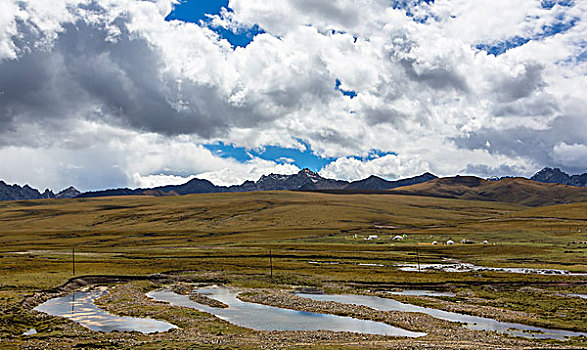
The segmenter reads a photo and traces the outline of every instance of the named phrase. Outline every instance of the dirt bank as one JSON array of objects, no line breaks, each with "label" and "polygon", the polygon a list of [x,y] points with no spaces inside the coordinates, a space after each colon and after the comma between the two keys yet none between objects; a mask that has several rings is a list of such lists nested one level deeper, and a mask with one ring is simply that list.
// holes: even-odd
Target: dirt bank
[{"label": "dirt bank", "polygon": [[216,308],[228,308],[228,305],[224,304],[224,303],[214,299],[210,298],[194,290],[194,286],[186,283],[181,282],[174,285],[171,289],[175,293],[189,296],[190,300],[205,305]]},{"label": "dirt bank", "polygon": [[414,331],[425,332],[429,335],[421,339],[426,339],[432,342],[452,342],[464,344],[469,343],[476,343],[479,348],[481,343],[490,348],[508,347],[506,348],[527,347],[539,348],[541,344],[534,341],[516,338],[516,339],[501,335],[494,332],[480,331],[475,331],[465,328],[462,324],[454,323],[438,319],[425,314],[388,311],[378,311],[362,305],[351,305],[328,301],[315,301],[310,299],[299,297],[289,292],[272,290],[247,290],[240,294],[239,298],[244,301],[259,303],[277,307],[313,312],[332,314],[382,322],[398,327]]},{"label": "dirt bank", "polygon": [[[521,339],[512,339],[490,332],[471,331],[458,324],[444,321],[422,314],[377,311],[363,306],[349,305],[332,302],[320,302],[298,297],[282,290],[258,289],[239,289],[241,299],[284,308],[348,316],[382,322],[409,330],[427,332],[427,336],[419,338],[399,338],[343,332],[317,331],[256,331],[236,326],[203,312],[188,308],[178,307],[154,301],[145,296],[146,291],[161,287],[159,282],[127,280],[110,288],[109,293],[95,303],[115,315],[145,317],[167,321],[179,327],[171,331],[154,334],[142,334],[135,332],[120,332],[106,333],[94,332],[71,321],[38,313],[37,317],[56,325],[50,339],[42,334],[31,337],[11,340],[5,344],[17,348],[47,348],[64,349],[102,343],[106,348],[188,348],[196,346],[203,348],[236,348],[283,349],[316,346],[339,348],[346,347],[370,349],[483,349],[489,350],[506,349],[572,348],[561,343],[551,342],[550,344]],[[92,286],[89,282],[111,283],[115,280],[93,276],[73,280],[56,290],[39,293],[27,301],[33,305],[57,295],[72,292],[74,287],[87,288]],[[178,284],[183,293],[192,294],[194,285]],[[167,278],[159,276],[150,280],[170,282]]]}]

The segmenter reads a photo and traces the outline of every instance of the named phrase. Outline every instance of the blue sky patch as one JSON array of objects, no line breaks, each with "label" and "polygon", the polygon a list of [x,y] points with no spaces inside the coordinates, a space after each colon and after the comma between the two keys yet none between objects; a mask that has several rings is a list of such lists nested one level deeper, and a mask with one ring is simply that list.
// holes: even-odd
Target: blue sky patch
[{"label": "blue sky patch", "polygon": [[209,27],[213,30],[222,38],[227,40],[235,47],[245,47],[253,40],[256,35],[264,33],[262,29],[256,25],[243,31],[239,31],[236,33],[231,30],[225,28],[219,27]]},{"label": "blue sky patch", "polygon": [[229,12],[232,11],[228,6],[228,0],[186,0],[174,5],[172,12],[164,19],[168,21],[175,20],[199,24],[202,24],[217,33],[221,38],[229,41],[233,47],[246,47],[252,41],[255,36],[264,32],[259,26],[255,25],[253,27],[235,32],[232,30],[220,27],[212,26],[210,18],[206,15],[220,15],[222,8],[226,8]]},{"label": "blue sky patch", "polygon": [[305,146],[305,150],[301,151],[297,149],[287,148],[276,146],[265,146],[259,149],[252,149],[248,150],[243,147],[237,147],[233,144],[226,144],[221,142],[213,144],[203,145],[216,155],[225,158],[232,158],[242,163],[256,157],[278,163],[288,163],[293,160],[292,164],[296,165],[299,169],[308,168],[314,171],[318,171],[328,164],[335,160],[335,158],[323,158],[316,155],[308,144],[300,140],[296,140]]},{"label": "blue sky patch", "polygon": [[[204,147],[216,155],[223,158],[232,158],[242,163],[250,160],[254,157],[276,162],[281,164],[286,163],[290,163],[296,165],[299,169],[308,168],[313,171],[318,172],[325,166],[336,160],[336,158],[329,157],[323,158],[315,154],[307,143],[299,139],[297,141],[301,143],[305,146],[305,150],[301,151],[297,149],[280,147],[281,146],[267,146],[257,149],[247,149],[243,147],[237,147],[233,144],[226,144],[222,142],[204,145]],[[389,155],[398,155],[394,152],[388,152],[375,149],[371,149],[366,156],[349,156],[352,158],[362,161],[366,161],[371,160]]]},{"label": "blue sky patch", "polygon": [[492,43],[482,44],[478,44],[474,47],[479,50],[485,51],[489,54],[496,56],[498,56],[506,52],[510,49],[514,48],[519,47],[529,42],[532,39],[524,38],[517,36],[503,41]]},{"label": "blue sky patch", "polygon": [[395,156],[399,155],[395,152],[388,152],[375,149],[371,149],[368,154],[369,155],[361,157],[359,156],[352,156],[350,157],[360,161],[371,160],[389,155],[393,155]]},{"label": "blue sky patch", "polygon": [[428,4],[432,4],[436,1],[434,0],[392,0],[392,8],[397,9],[409,9],[414,7],[417,6],[422,3]]},{"label": "blue sky patch", "polygon": [[186,22],[197,23],[201,20],[205,22],[209,20],[206,14],[215,15],[219,15],[223,7],[228,9],[228,0],[186,0],[188,1],[183,1],[178,4],[174,5],[172,12],[164,20],[178,20]]},{"label": "blue sky patch", "polygon": [[574,17],[569,20],[565,20],[564,16],[557,16],[557,20],[554,24],[542,27],[542,33],[539,34],[536,39],[540,39],[552,36],[560,33],[564,33],[575,26],[580,18]]},{"label": "blue sky patch", "polygon": [[237,147],[232,144],[226,144],[222,142],[217,143],[204,145],[204,147],[211,151],[214,154],[223,158],[232,158],[240,162],[246,162],[252,158],[247,150],[243,147]]},{"label": "blue sky patch", "polygon": [[565,7],[571,7],[575,4],[573,0],[542,0],[541,5],[542,9],[551,9],[556,5],[562,6]]},{"label": "blue sky patch", "polygon": [[[574,27],[580,19],[576,17],[567,18],[563,15],[558,15],[554,23],[550,25],[541,26],[541,32],[529,37],[523,37],[517,36],[501,41],[489,43],[482,43],[475,45],[476,49],[484,51],[491,55],[498,56],[508,51],[508,50],[522,46],[532,40],[541,40],[567,31]],[[569,4],[563,6],[572,6],[572,2],[568,1],[557,1],[560,6],[562,3]],[[545,6],[543,1],[543,7]],[[554,6],[553,4],[550,8]]]},{"label": "blue sky patch", "polygon": [[345,90],[340,88],[340,87],[342,84],[342,82],[338,79],[336,79],[335,84],[335,90],[340,92],[345,96],[349,96],[351,99],[357,96],[357,92],[352,90]]},{"label": "blue sky patch", "polygon": [[426,4],[433,4],[436,0],[392,0],[391,4],[393,9],[405,10],[406,16],[410,17],[414,22],[421,23],[426,23],[430,17],[429,15],[424,15],[416,16],[413,11],[413,9],[423,3]]}]

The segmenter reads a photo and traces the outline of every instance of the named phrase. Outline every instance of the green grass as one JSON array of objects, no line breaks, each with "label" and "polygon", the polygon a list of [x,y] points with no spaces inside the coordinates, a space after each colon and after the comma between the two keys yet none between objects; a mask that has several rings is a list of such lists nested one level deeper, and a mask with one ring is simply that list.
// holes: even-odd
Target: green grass
[{"label": "green grass", "polygon": [[[461,302],[473,304],[482,299],[487,305],[528,312],[539,322],[559,327],[587,329],[587,325],[577,323],[584,315],[585,301],[560,297],[539,299],[533,304],[519,288],[524,283],[555,293],[587,291],[585,276],[544,276],[484,272],[451,274],[438,272],[420,273],[402,272],[388,265],[408,262],[439,263],[448,258],[485,266],[550,268],[587,272],[587,245],[576,242],[587,241],[587,203],[581,203],[532,208],[512,204],[396,195],[338,195],[290,192],[194,195],[162,198],[136,197],[8,202],[0,202],[0,337],[13,337],[32,327],[48,334],[57,334],[20,306],[21,301],[33,292],[59,286],[72,277],[71,248],[76,250],[76,275],[147,275],[155,273],[173,272],[195,280],[224,282],[246,287],[281,288],[297,285],[337,288],[351,285],[359,289],[357,282],[386,284],[411,283],[448,283],[470,291],[475,297]],[[490,245],[429,245],[434,240],[442,242],[448,239],[488,240]],[[461,287],[464,281],[478,284],[515,283],[515,287],[495,290],[479,286]],[[389,237],[406,233],[409,237],[405,242],[390,242]],[[273,256],[274,277],[269,277],[269,250]],[[331,261],[339,264],[311,265],[308,261]],[[386,267],[358,267],[359,263],[382,264]],[[379,235],[379,240],[365,241],[368,235]]]}]

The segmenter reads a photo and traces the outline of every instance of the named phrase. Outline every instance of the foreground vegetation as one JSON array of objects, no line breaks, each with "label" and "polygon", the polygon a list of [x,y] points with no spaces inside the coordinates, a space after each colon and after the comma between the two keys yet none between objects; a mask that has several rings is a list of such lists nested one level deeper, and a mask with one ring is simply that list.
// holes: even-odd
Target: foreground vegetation
[{"label": "foreground vegetation", "polygon": [[[440,298],[400,297],[408,302],[450,309],[458,306],[462,312],[490,314],[505,320],[587,332],[587,303],[585,299],[569,297],[568,293],[587,294],[587,277],[580,275],[531,275],[484,271],[456,273],[434,272],[404,272],[397,269],[395,264],[458,261],[484,266],[560,269],[587,274],[587,202],[532,208],[514,204],[396,195],[340,195],[288,192],[194,195],[162,198],[137,197],[9,202],[0,203],[0,336],[5,346],[38,345],[38,341],[50,339],[66,347],[78,341],[107,349],[115,339],[135,339],[117,345],[160,349],[169,339],[164,335],[104,335],[73,325],[68,321],[31,312],[30,298],[34,293],[64,285],[72,276],[72,248],[75,252],[75,276],[107,275],[136,276],[163,274],[169,279],[223,283],[250,288],[288,288],[292,286],[313,286],[332,292],[359,292],[422,287],[454,291],[457,296]],[[182,338],[186,345],[204,339],[227,339],[231,337],[209,337],[220,327],[228,327],[222,331],[252,337],[250,331],[224,324],[218,327],[217,320],[194,312],[195,321],[199,330],[198,339]],[[40,332],[31,338],[20,335],[31,327]],[[148,316],[154,311],[146,306],[135,311]],[[404,241],[391,241],[390,237],[406,234]],[[587,345],[579,339],[564,346]],[[132,288],[154,288],[135,282]],[[441,244],[450,239],[458,243],[453,246]],[[284,340],[277,335],[272,341],[277,345]],[[464,239],[476,242],[472,244],[457,244]],[[538,344],[557,344],[550,340]],[[273,277],[269,264],[271,254]],[[375,234],[377,239],[365,240]]]}]

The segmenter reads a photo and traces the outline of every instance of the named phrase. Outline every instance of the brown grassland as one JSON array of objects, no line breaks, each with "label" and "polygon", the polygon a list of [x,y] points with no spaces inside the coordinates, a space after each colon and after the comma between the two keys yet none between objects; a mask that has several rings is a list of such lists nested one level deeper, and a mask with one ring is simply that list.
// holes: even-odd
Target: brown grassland
[{"label": "brown grassland", "polygon": [[[149,335],[92,332],[67,320],[42,315],[31,310],[31,296],[63,285],[72,278],[72,247],[76,253],[76,276],[145,276],[161,273],[169,279],[206,283],[222,283],[241,288],[287,289],[293,286],[311,286],[333,292],[367,293],[400,288],[418,288],[450,290],[457,294],[453,298],[397,297],[411,303],[492,316],[505,320],[587,332],[587,300],[566,296],[570,293],[587,294],[587,277],[579,275],[539,275],[483,271],[459,273],[398,271],[394,263],[441,263],[447,259],[492,267],[517,267],[559,269],[587,274],[587,202],[531,208],[520,204],[385,194],[338,194],[275,192],[191,195],[165,198],[138,197],[0,202],[0,347],[13,348],[69,347],[88,348],[184,348],[251,347],[262,338],[266,347],[357,348],[374,346],[372,341],[358,342],[339,337],[329,342],[288,339],[279,335],[268,336],[228,324],[206,314],[167,307],[144,301],[133,309],[133,314],[176,320],[194,332],[181,338],[176,333]],[[519,347],[586,347],[587,339],[563,341],[520,341]],[[118,285],[113,289],[142,301],[136,294],[157,287],[157,283],[143,281]],[[377,340],[377,347],[409,347],[410,340]],[[475,244],[431,245],[432,241],[444,242],[449,239],[459,242],[463,239],[473,240]],[[441,339],[424,337],[427,347],[443,348]],[[408,234],[406,241],[392,243],[390,236]],[[26,338],[21,333],[34,327],[39,333]],[[269,250],[273,259],[273,277],[269,277]],[[123,314],[131,308],[117,310],[113,303],[109,308]],[[310,265],[310,261],[339,263]],[[508,339],[510,346],[517,347],[516,339]],[[370,235],[378,235],[377,240],[364,240]],[[379,264],[385,266],[362,266],[357,264]],[[242,341],[230,343],[238,335]],[[483,345],[472,342],[469,348]]]}]

